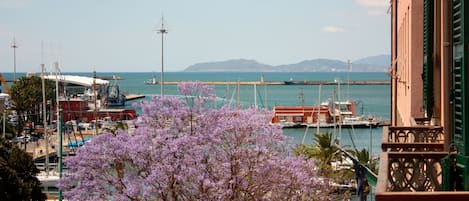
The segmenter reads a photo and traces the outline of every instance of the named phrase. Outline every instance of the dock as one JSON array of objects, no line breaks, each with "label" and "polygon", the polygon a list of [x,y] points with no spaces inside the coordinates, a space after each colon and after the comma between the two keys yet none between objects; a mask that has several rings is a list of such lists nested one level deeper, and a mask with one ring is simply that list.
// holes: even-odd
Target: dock
[{"label": "dock", "polygon": [[[333,81],[306,81],[308,80],[302,81],[291,80],[289,81],[201,81],[202,84],[207,85],[263,85],[336,85],[337,83]],[[374,80],[376,81],[370,80],[371,81],[366,80],[368,81],[350,81],[343,84],[356,85],[390,85],[391,81]],[[183,83],[183,81],[165,81],[164,84],[169,85],[177,85],[181,83]],[[159,82],[155,82],[157,83],[145,83],[148,85],[157,85],[161,83]]]},{"label": "dock", "polygon": [[145,95],[137,94],[129,94],[125,95],[125,97],[127,101],[131,100],[142,99],[140,98],[145,98]]},{"label": "dock", "polygon": [[123,78],[119,76],[113,75],[111,76],[103,76],[97,77],[97,78],[105,80],[123,80]]}]

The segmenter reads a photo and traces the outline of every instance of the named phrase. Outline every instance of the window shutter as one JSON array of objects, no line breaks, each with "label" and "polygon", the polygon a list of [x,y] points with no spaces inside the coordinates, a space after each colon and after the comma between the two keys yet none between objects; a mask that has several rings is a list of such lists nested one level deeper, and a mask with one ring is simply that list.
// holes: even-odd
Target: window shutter
[{"label": "window shutter", "polygon": [[466,92],[467,88],[467,60],[468,50],[467,50],[469,39],[465,38],[467,31],[467,26],[465,26],[465,20],[466,12],[469,10],[463,0],[452,0],[452,27],[453,57],[452,77],[453,85],[453,94],[452,98],[453,102],[453,142],[459,152],[463,155],[469,155],[469,138],[466,134],[469,126],[468,122],[469,118],[468,117],[469,113],[468,106],[469,94]]},{"label": "window shutter", "polygon": [[423,80],[424,108],[428,117],[432,117],[433,113],[434,100],[433,83],[433,50],[434,34],[433,36],[434,30],[434,0],[424,0],[424,8],[423,35],[424,33],[423,42],[423,54],[424,58],[423,65],[423,74],[422,76]]}]

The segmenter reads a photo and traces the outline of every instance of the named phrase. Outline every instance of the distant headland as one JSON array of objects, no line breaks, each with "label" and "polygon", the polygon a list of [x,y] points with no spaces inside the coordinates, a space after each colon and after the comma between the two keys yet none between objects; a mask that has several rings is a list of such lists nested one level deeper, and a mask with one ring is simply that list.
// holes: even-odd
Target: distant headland
[{"label": "distant headland", "polygon": [[[292,64],[279,65],[275,66],[261,63],[255,60],[243,59],[235,59],[224,61],[199,63],[192,65],[183,70],[183,72],[349,72],[349,66],[347,62],[333,59],[321,59],[305,60],[298,63]],[[350,72],[387,72],[390,65],[390,55],[380,55],[376,56],[372,56],[361,59],[352,62]]]}]

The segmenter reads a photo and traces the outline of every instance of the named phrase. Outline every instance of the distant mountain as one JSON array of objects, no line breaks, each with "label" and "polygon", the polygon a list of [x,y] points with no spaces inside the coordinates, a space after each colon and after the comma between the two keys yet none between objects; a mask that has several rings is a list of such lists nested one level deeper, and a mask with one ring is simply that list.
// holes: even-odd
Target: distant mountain
[{"label": "distant mountain", "polygon": [[[186,72],[347,72],[349,69],[348,63],[343,61],[330,59],[315,59],[302,61],[298,63],[274,66],[260,63],[254,60],[240,59],[232,60],[217,62],[198,63],[190,66],[183,71]],[[380,55],[376,56],[368,57],[354,61],[352,61],[352,72],[386,72],[389,66],[390,60],[390,55]]]},{"label": "distant mountain", "polygon": [[339,60],[323,59],[316,59],[312,60],[307,60],[294,64],[282,65],[275,67],[281,72],[288,72],[286,71],[293,72],[325,72],[346,71],[347,69],[347,63],[343,62]]},{"label": "distant mountain", "polygon": [[251,71],[258,72],[256,71],[263,72],[267,72],[271,71],[272,66],[260,63],[254,60],[240,59],[232,60],[217,62],[198,63],[190,66],[183,71],[188,72],[253,72]]},{"label": "distant mountain", "polygon": [[360,59],[353,62],[353,63],[360,64],[366,64],[379,66],[382,65],[386,66],[390,66],[391,61],[390,56],[391,55],[378,55],[376,56],[372,56]]}]

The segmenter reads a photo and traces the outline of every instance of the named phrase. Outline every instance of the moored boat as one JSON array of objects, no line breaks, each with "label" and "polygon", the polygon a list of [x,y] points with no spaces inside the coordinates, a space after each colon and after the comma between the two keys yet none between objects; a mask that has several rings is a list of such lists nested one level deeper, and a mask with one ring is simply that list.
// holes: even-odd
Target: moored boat
[{"label": "moored boat", "polygon": [[273,109],[274,114],[270,123],[274,125],[278,125],[284,128],[309,127],[315,127],[328,128],[336,126],[340,126],[346,128],[363,128],[376,127],[380,125],[379,121],[378,121],[373,118],[366,118],[363,116],[358,116],[356,113],[356,102],[352,101],[345,101],[339,102],[335,101],[333,105],[331,102],[325,102],[318,106],[275,106]]},{"label": "moored boat", "polygon": [[367,118],[363,116],[358,115],[356,110],[357,106],[357,101],[347,100],[345,101],[333,101],[335,102],[330,101],[323,103],[328,105],[331,109],[331,114],[336,120],[336,124],[342,127],[347,128],[364,128],[375,127],[379,126],[379,121],[372,117]]},{"label": "moored boat", "polygon": [[126,120],[138,117],[134,109],[114,108],[110,106],[125,106],[125,96],[121,93],[117,82],[110,86],[109,81],[97,78],[81,76],[63,75],[46,75],[44,79],[57,80],[60,84],[62,93],[59,98],[59,103],[62,110],[64,121],[77,120],[88,122],[97,119],[101,119],[105,117],[111,117],[112,120]]},{"label": "moored boat", "polygon": [[156,78],[156,76],[153,76],[152,78],[146,81],[145,80],[145,84],[150,85],[154,85],[159,84],[159,83]]},{"label": "moored boat", "polygon": [[120,88],[117,82],[115,81],[113,84],[108,87],[108,91],[107,96],[105,99],[105,104],[109,107],[124,106],[126,101],[126,99],[125,95],[121,93]]},{"label": "moored boat", "polygon": [[275,125],[279,125],[285,128],[300,127],[307,127],[305,126],[314,127],[318,126],[321,127],[333,127],[333,124],[329,107],[325,106],[275,106],[273,109],[274,115],[270,123]]}]

